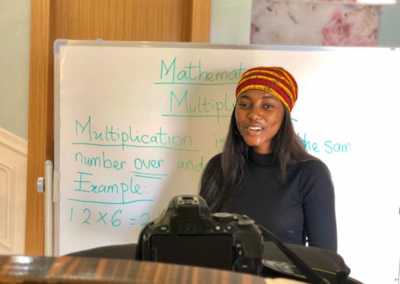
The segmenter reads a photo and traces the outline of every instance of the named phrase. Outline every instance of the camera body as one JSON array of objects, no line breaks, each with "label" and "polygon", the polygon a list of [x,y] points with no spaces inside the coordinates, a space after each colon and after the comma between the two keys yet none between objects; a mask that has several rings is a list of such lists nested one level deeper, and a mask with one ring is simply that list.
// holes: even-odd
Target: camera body
[{"label": "camera body", "polygon": [[141,260],[199,266],[229,270],[257,275],[261,275],[262,267],[263,241],[261,232],[250,218],[236,214],[224,213],[211,213],[204,199],[198,196],[183,195],[175,197],[171,200],[168,207],[159,218],[143,229],[139,243],[141,247]]}]

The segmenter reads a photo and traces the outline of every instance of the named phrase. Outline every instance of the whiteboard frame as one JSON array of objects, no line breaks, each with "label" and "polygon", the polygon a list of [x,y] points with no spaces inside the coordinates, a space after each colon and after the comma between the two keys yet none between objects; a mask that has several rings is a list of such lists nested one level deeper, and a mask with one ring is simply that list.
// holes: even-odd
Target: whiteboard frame
[{"label": "whiteboard frame", "polygon": [[[391,51],[400,50],[400,48],[390,47],[333,47],[329,46],[325,47],[317,46],[278,46],[266,45],[222,44],[198,43],[149,42],[145,41],[130,42],[128,41],[109,41],[95,40],[91,41],[81,40],[71,40],[59,39],[54,42],[54,177],[62,177],[62,173],[59,172],[60,168],[60,91],[60,46],[85,46],[108,47],[140,47],[145,48],[149,47],[154,48],[179,48],[212,49],[256,50],[267,50],[290,51],[328,51],[351,50],[384,50]],[[59,178],[55,178],[53,188],[54,192],[54,196],[53,200],[54,204],[54,256],[60,256],[60,225],[59,221],[60,217],[59,182]]]}]

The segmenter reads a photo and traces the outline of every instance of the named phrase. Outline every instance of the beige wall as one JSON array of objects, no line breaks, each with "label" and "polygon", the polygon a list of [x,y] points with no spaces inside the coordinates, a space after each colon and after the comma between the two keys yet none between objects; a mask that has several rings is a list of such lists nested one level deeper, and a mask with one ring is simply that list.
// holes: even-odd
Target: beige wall
[{"label": "beige wall", "polygon": [[380,18],[379,24],[378,39],[378,46],[400,47],[400,0],[397,0],[397,4],[393,5],[387,5],[382,7],[382,12]]},{"label": "beige wall", "polygon": [[227,44],[248,44],[250,36],[251,14],[252,0],[213,0],[212,2],[210,36],[210,43]]},{"label": "beige wall", "polygon": [[0,97],[0,127],[26,140],[28,136],[28,108],[29,86],[29,53],[30,31],[30,0],[1,0],[0,3]]},{"label": "beige wall", "polygon": [[28,120],[29,72],[30,13],[30,0],[0,0],[0,7],[0,134],[0,254],[24,254],[25,235],[27,154]]}]

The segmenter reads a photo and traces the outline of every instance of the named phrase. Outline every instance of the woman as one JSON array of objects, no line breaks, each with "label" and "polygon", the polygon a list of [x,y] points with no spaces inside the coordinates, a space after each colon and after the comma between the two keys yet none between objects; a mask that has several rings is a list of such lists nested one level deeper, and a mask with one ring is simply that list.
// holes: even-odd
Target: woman
[{"label": "woman", "polygon": [[200,194],[207,202],[212,212],[226,211],[248,216],[258,224],[271,231],[283,242],[306,245],[337,251],[337,240],[333,184],[327,167],[319,160],[306,152],[302,143],[294,131],[290,113],[297,99],[298,89],[296,81],[289,72],[279,67],[256,67],[246,71],[237,86],[236,93],[236,106],[232,114],[227,139],[222,153],[215,156],[209,161],[202,175]]}]

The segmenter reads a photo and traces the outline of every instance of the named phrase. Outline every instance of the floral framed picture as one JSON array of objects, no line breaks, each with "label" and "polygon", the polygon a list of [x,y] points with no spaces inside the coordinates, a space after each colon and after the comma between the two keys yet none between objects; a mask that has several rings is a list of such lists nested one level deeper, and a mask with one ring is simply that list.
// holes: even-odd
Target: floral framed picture
[{"label": "floral framed picture", "polygon": [[250,44],[286,45],[323,46],[376,46],[379,18],[381,6],[361,5],[328,1],[291,1],[269,0],[253,0]]}]

